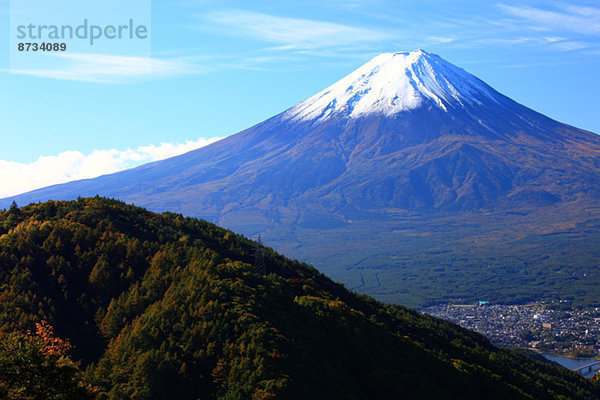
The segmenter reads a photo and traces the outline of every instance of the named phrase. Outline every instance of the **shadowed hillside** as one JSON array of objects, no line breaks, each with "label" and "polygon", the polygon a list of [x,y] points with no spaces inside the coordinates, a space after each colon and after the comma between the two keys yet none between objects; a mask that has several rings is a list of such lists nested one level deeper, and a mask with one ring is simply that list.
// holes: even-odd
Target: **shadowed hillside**
[{"label": "shadowed hillside", "polygon": [[401,307],[382,304],[370,298],[349,292],[311,267],[283,257],[267,248],[264,253],[267,276],[257,274],[252,266],[256,243],[210,223],[170,213],[157,214],[117,201],[97,197],[67,202],[48,202],[0,212],[0,328],[4,333],[30,329],[34,323],[44,319],[54,326],[58,336],[69,339],[75,346],[74,358],[82,358],[87,381],[95,386],[101,399],[299,399],[316,398],[338,399],[399,398],[422,399],[588,399],[598,397],[598,386],[572,372],[532,360],[511,351],[495,348],[484,337],[451,324]]}]

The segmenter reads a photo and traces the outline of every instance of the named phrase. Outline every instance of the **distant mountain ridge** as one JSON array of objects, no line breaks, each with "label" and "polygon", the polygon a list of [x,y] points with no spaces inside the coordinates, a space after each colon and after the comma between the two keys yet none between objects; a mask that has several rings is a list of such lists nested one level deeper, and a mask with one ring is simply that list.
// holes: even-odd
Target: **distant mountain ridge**
[{"label": "distant mountain ridge", "polygon": [[[509,249],[492,249],[488,246],[523,240],[529,235],[568,231],[597,217],[596,203],[600,198],[600,138],[594,134],[555,121],[509,99],[469,73],[422,49],[411,53],[384,53],[317,95],[253,127],[208,146],[180,156],[103,177],[54,186],[4,200],[0,205],[7,206],[14,199],[20,204],[51,199],[67,199],[98,194],[117,198],[160,211],[167,210],[204,218],[249,235],[263,234],[274,247],[310,262],[352,287],[391,301],[412,302],[410,293],[400,294],[397,286],[407,275],[397,276],[419,258],[411,252],[434,255],[426,264],[447,262],[435,255],[450,252],[461,266],[469,262],[478,265],[489,265],[491,256],[521,256]],[[385,268],[386,279],[377,279],[377,268]],[[594,253],[582,263],[591,268]],[[546,226],[544,220],[549,215],[557,215]],[[351,243],[364,249],[348,251]],[[485,242],[486,250],[479,255],[480,243]]]}]

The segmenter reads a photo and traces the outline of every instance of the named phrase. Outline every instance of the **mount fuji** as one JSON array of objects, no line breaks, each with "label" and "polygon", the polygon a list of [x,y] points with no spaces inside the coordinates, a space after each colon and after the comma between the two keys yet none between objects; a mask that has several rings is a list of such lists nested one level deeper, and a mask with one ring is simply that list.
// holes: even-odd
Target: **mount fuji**
[{"label": "mount fuji", "polygon": [[466,71],[433,54],[421,51],[381,54],[325,90],[274,117],[206,147],[175,157],[110,175],[45,188],[0,201],[5,208],[14,200],[21,205],[31,202],[102,195],[158,210],[200,217],[253,237],[260,233],[269,245],[287,254],[309,262],[351,288],[385,300],[417,306],[437,301],[484,298],[499,301],[518,301],[549,296],[591,296],[600,303],[600,273],[597,266],[600,255],[600,136],[560,123],[511,100]]}]

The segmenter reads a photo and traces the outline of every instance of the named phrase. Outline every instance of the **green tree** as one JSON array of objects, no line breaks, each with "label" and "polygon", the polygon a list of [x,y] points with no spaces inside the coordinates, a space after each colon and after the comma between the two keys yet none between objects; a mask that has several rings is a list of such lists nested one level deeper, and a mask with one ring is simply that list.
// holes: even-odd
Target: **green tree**
[{"label": "green tree", "polygon": [[20,211],[18,206],[16,202],[16,201],[13,200],[9,209],[10,212],[14,214],[15,213],[19,213]]}]

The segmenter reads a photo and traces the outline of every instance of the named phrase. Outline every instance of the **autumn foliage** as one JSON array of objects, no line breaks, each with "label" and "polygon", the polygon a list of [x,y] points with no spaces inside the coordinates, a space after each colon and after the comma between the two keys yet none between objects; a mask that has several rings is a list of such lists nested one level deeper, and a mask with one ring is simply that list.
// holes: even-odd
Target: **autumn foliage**
[{"label": "autumn foliage", "polygon": [[90,400],[96,398],[95,390],[83,380],[83,375],[76,363],[69,358],[67,353],[70,348],[68,342],[55,336],[52,327],[44,321],[36,324],[36,333],[20,333],[0,334],[0,398],[6,400]]},{"label": "autumn foliage", "polygon": [[157,214],[116,201],[97,197],[68,202],[48,202],[0,212],[0,400],[126,400],[361,399],[582,399],[599,398],[597,385],[571,372],[531,360],[511,351],[496,348],[483,337],[452,324],[399,306],[387,305],[349,291],[306,264],[290,260],[267,248],[263,252],[268,275],[258,274],[253,266],[256,243],[212,224],[172,213]]}]

